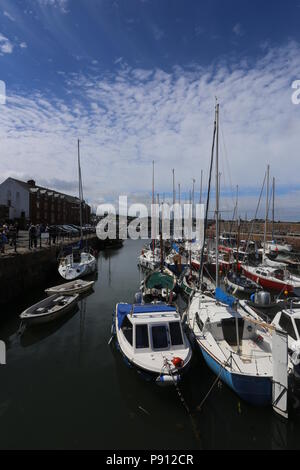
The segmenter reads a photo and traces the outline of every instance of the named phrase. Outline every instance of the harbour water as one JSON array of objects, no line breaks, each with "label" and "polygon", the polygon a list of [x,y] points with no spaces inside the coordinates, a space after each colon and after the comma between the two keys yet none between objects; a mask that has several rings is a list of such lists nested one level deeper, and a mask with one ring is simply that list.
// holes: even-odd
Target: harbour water
[{"label": "harbour water", "polygon": [[[128,369],[113,344],[109,344],[113,311],[118,301],[132,302],[142,276],[137,267],[137,257],[144,244],[143,240],[127,240],[122,248],[101,251],[98,260],[99,271],[93,292],[78,303],[78,309],[56,323],[26,330],[23,334],[19,334],[20,322],[18,316],[20,312],[43,297],[43,290],[30,292],[25,298],[18,299],[1,313],[0,338],[7,343],[7,365],[0,367],[0,449],[7,449],[241,449],[293,449],[299,447],[300,431],[300,413],[292,412],[288,421],[283,421],[268,408],[256,408],[244,403],[224,385],[214,387],[200,410],[199,406],[215,380],[215,376],[206,367],[199,354],[195,353],[192,366],[180,388],[190,412],[186,411],[174,388],[161,389],[140,379],[133,370]],[[55,278],[52,285],[59,283],[61,279]]]}]

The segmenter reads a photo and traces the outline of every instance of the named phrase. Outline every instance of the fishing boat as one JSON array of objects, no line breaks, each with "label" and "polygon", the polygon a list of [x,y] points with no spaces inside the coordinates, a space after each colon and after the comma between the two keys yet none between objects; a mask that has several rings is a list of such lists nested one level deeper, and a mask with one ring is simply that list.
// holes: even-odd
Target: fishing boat
[{"label": "fishing boat", "polygon": [[229,271],[225,277],[224,280],[225,285],[230,292],[235,293],[239,292],[245,294],[251,294],[261,289],[261,286],[260,286],[255,282],[242,275],[237,273],[234,271]]},{"label": "fishing boat", "polygon": [[37,325],[47,323],[55,320],[61,317],[71,310],[77,303],[79,296],[78,294],[70,295],[54,294],[28,308],[20,314],[20,319],[28,325]]},{"label": "fishing boat", "polygon": [[170,299],[174,300],[176,297],[176,286],[177,280],[175,275],[171,271],[166,268],[163,268],[149,273],[141,283],[140,289],[142,294],[143,302],[150,302],[154,300],[158,300],[169,301]]},{"label": "fishing boat", "polygon": [[180,316],[175,307],[164,303],[156,303],[139,305],[124,303],[118,303],[116,306],[114,322],[114,331],[117,346],[124,358],[127,365],[135,368],[140,375],[146,380],[154,382],[159,385],[171,385],[179,381],[189,365],[192,357],[192,350],[188,340],[182,328]]},{"label": "fishing boat", "polygon": [[63,294],[67,295],[74,294],[80,294],[89,291],[93,286],[95,282],[96,281],[85,281],[81,279],[75,279],[77,280],[73,281],[55,286],[45,289],[45,293],[49,296],[55,294]]},{"label": "fishing boat", "polygon": [[[79,278],[89,275],[97,270],[97,262],[95,256],[86,249],[81,248],[80,250],[72,251],[72,253],[60,259],[58,270],[60,275],[65,279],[70,281]],[[78,138],[78,163],[79,185],[79,201],[80,223],[80,245],[83,246],[83,222],[82,207],[84,203],[83,196],[82,179],[81,175],[80,156],[80,143]]]}]

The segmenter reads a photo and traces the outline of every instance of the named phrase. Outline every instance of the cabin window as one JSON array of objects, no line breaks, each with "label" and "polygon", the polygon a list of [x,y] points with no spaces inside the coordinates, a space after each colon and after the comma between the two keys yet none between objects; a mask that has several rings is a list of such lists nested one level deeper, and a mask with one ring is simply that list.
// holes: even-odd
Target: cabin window
[{"label": "cabin window", "polygon": [[173,346],[181,345],[183,344],[182,331],[181,333],[180,323],[178,322],[170,322],[169,324],[169,328],[171,340],[171,342]]},{"label": "cabin window", "polygon": [[290,317],[284,313],[282,313],[279,322],[279,324],[283,330],[285,330],[289,336],[290,336],[294,339],[297,340],[297,338],[292,321]]},{"label": "cabin window", "polygon": [[237,346],[238,342],[238,338],[239,339],[239,343],[241,343],[243,337],[244,321],[242,318],[238,318],[238,337],[237,339],[236,323],[236,319],[234,318],[227,318],[222,320],[222,327],[224,339],[230,346]]},{"label": "cabin window", "polygon": [[[204,326],[203,322],[200,318],[198,312],[196,312],[196,322],[200,330],[202,331]],[[221,326],[220,324],[219,326]]]},{"label": "cabin window", "polygon": [[148,326],[146,325],[136,325],[136,348],[149,348],[148,328]]},{"label": "cabin window", "polygon": [[133,332],[132,334],[133,327],[132,323],[129,320],[127,316],[126,316],[123,321],[121,329],[127,341],[132,345],[133,343]]},{"label": "cabin window", "polygon": [[168,344],[167,329],[165,325],[160,325],[162,326],[153,326],[152,329],[152,333],[153,349],[164,349],[168,348]]},{"label": "cabin window", "polygon": [[300,319],[296,319],[296,317],[294,320],[295,322],[298,334],[299,338],[300,336]]}]

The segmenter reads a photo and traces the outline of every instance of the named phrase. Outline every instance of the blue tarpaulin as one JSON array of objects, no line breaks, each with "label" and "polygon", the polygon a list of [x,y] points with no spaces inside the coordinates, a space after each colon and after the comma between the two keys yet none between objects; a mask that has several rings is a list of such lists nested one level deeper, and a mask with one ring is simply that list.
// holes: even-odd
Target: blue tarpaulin
[{"label": "blue tarpaulin", "polygon": [[123,303],[119,303],[117,306],[118,328],[120,329],[124,320],[125,316],[131,313],[138,314],[165,312],[176,312],[176,307],[171,306],[166,304],[151,304],[139,305]]},{"label": "blue tarpaulin", "polygon": [[175,243],[173,241],[172,246],[172,248],[177,252],[175,253],[179,253],[179,246]]},{"label": "blue tarpaulin", "polygon": [[230,306],[231,308],[237,301],[237,299],[232,296],[231,296],[226,293],[219,287],[215,289],[215,296],[216,300],[217,300]]}]

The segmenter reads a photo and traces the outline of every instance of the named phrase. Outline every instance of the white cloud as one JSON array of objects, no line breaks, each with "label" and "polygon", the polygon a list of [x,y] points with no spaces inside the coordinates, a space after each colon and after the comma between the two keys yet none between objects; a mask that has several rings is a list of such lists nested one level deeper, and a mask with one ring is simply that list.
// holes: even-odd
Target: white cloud
[{"label": "white cloud", "polygon": [[13,52],[13,47],[14,47],[10,40],[2,34],[0,32],[0,55],[7,54],[9,54]]},{"label": "white cloud", "polygon": [[[280,49],[270,49],[250,67],[246,60],[239,63],[221,61],[218,65],[203,67],[195,65],[187,70],[177,66],[173,71],[135,69],[125,66],[114,72],[87,75],[74,73],[58,76],[68,93],[64,99],[41,92],[9,94],[4,112],[0,113],[0,132],[1,150],[0,173],[3,178],[14,174],[31,176],[38,181],[46,176],[49,181],[64,180],[67,186],[77,178],[76,155],[77,137],[82,141],[82,166],[85,196],[96,205],[99,199],[114,200],[120,192],[144,196],[151,191],[151,161],[155,159],[155,187],[161,194],[172,191],[172,167],[176,172],[176,184],[180,181],[182,193],[191,190],[191,178],[195,176],[198,189],[201,169],[204,169],[206,181],[208,172],[213,126],[215,95],[220,101],[220,166],[222,190],[227,189],[227,195],[222,198],[221,204],[224,210],[232,211],[236,184],[240,186],[240,209],[249,213],[255,209],[266,165],[270,162],[272,175],[276,177],[278,216],[282,218],[290,210],[295,212],[298,206],[300,163],[299,159],[300,107],[291,103],[291,84],[300,68],[300,45],[292,42]],[[284,188],[284,195],[279,195]]]},{"label": "white cloud", "polygon": [[27,46],[26,42],[22,42],[19,44],[20,48],[27,48]]}]

